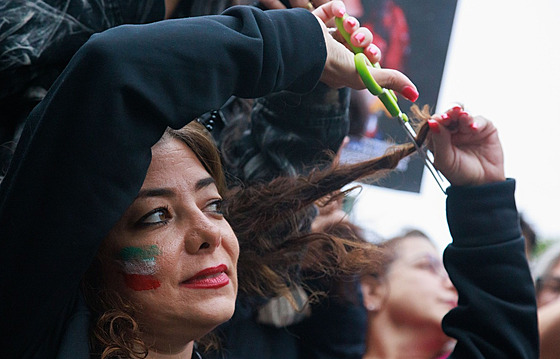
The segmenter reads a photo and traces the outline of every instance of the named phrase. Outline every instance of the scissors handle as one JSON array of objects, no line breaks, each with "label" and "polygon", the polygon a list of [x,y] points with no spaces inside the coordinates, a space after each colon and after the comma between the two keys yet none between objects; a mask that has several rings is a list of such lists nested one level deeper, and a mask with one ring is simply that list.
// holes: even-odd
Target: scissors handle
[{"label": "scissors handle", "polygon": [[363,48],[354,46],[351,42],[350,35],[344,28],[343,23],[348,15],[346,14],[341,18],[335,18],[335,22],[338,30],[349,45],[355,54],[355,66],[366,87],[373,95],[377,96],[384,105],[388,112],[394,117],[399,117],[408,123],[408,118],[400,109],[397,103],[397,97],[393,91],[382,88],[375,80],[369,71],[368,67],[373,67],[380,68],[379,63],[372,64],[368,58],[363,53]]},{"label": "scissors handle", "polygon": [[363,52],[363,48],[354,46],[351,42],[350,34],[344,28],[343,23],[348,15],[346,14],[341,18],[335,18],[335,23],[338,30],[355,54],[354,58],[356,69],[365,85],[367,89],[381,101],[391,116],[398,118],[401,125],[409,138],[413,143],[416,148],[418,154],[420,155],[429,171],[444,194],[446,193],[445,188],[447,184],[445,178],[435,167],[432,160],[428,156],[425,150],[419,146],[416,140],[416,133],[410,124],[408,116],[402,112],[397,102],[397,98],[394,91],[383,88],[377,83],[369,71],[368,67],[381,68],[378,63],[372,64]]}]

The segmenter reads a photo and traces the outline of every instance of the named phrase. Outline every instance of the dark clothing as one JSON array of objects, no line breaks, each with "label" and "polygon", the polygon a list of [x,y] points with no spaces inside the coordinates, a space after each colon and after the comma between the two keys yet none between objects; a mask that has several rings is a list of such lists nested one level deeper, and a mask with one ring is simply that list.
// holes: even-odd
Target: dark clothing
[{"label": "dark clothing", "polygon": [[459,293],[459,305],[444,317],[443,328],[448,335],[459,340],[450,358],[490,358],[494,359],[539,358],[539,345],[535,296],[534,288],[525,254],[524,240],[522,236],[514,197],[515,181],[509,180],[502,183],[497,183],[474,187],[450,187],[447,192],[447,217],[453,241],[444,251],[444,263],[452,281]]},{"label": "dark clothing", "polygon": [[245,184],[270,179],[282,175],[307,174],[310,170],[330,164],[333,156],[338,150],[349,130],[349,115],[350,93],[348,88],[334,90],[321,83],[309,94],[296,94],[288,91],[284,91],[256,99],[249,118],[240,118],[226,126],[227,138],[220,139],[225,167],[229,175]]},{"label": "dark clothing", "polygon": [[[244,359],[255,358],[278,359],[294,358],[309,359],[361,359],[365,350],[366,318],[366,312],[362,304],[354,303],[330,296],[311,306],[311,315],[298,323],[284,327],[279,327],[261,323],[257,320],[258,308],[265,303],[254,298],[246,298],[240,295],[236,303],[235,313],[231,320],[218,327],[216,332],[222,339],[222,350],[218,353],[211,353],[205,356],[209,359]],[[362,293],[357,291],[358,296]]]},{"label": "dark clothing", "polygon": [[41,1],[3,0],[0,9],[1,26],[0,31],[0,171],[5,171],[23,124],[31,110],[38,104],[80,46],[84,44],[92,34],[123,24],[134,24],[147,23],[164,19],[164,0],[45,0]]},{"label": "dark clothing", "polygon": [[315,86],[323,69],[326,53],[322,31],[312,14],[303,9],[263,12],[254,8],[232,8],[223,16],[166,21],[148,25],[124,25],[94,36],[80,49],[45,98],[30,115],[8,172],[0,188],[0,236],[4,250],[10,255],[1,263],[1,299],[0,316],[3,328],[9,328],[10,334],[2,336],[5,358],[54,358],[78,302],[79,283],[103,239],[137,195],[151,159],[151,146],[158,141],[167,126],[180,128],[200,114],[219,107],[232,95],[243,97],[259,97],[271,92],[287,89],[298,92],[308,92]]}]

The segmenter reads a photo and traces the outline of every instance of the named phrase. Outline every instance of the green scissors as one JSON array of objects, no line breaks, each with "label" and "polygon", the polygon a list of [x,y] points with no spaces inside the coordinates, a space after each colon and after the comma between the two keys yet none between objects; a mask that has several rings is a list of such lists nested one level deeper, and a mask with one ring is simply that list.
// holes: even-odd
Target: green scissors
[{"label": "green scissors", "polygon": [[433,163],[432,154],[420,147],[416,141],[417,134],[411,125],[408,116],[402,112],[397,102],[397,98],[393,90],[389,90],[381,87],[375,80],[369,71],[368,67],[381,68],[378,63],[372,64],[363,52],[363,48],[352,45],[350,38],[350,34],[343,28],[343,21],[349,15],[345,14],[342,18],[335,18],[335,22],[338,30],[349,45],[352,50],[355,54],[354,58],[356,68],[367,89],[374,95],[378,97],[392,117],[398,118],[399,122],[416,148],[418,154],[422,157],[426,166],[436,181],[436,182],[445,195],[447,185],[445,177],[436,169]]}]

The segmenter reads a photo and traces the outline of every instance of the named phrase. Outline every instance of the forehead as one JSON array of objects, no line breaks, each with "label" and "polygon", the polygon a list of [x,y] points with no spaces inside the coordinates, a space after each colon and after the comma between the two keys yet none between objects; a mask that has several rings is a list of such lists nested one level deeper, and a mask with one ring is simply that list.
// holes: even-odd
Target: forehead
[{"label": "forehead", "polygon": [[434,245],[427,239],[423,237],[416,236],[412,236],[401,240],[396,244],[395,249],[396,257],[400,259],[405,259],[416,258],[421,255],[426,254],[432,255],[438,257],[438,252]]},{"label": "forehead", "polygon": [[168,137],[161,140],[152,147],[152,159],[144,182],[144,186],[152,186],[165,184],[171,186],[176,183],[195,182],[202,178],[209,177],[209,173],[205,169],[192,150],[186,144],[175,138]]}]

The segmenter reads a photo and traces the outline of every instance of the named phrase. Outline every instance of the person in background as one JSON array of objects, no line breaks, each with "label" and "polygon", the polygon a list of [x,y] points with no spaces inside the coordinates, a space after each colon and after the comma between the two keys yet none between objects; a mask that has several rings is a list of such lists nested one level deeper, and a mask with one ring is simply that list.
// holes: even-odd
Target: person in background
[{"label": "person in background", "polygon": [[444,333],[441,324],[442,319],[449,311],[457,306],[457,292],[450,280],[436,246],[425,234],[418,230],[411,230],[400,236],[388,240],[378,245],[382,252],[381,267],[378,273],[362,276],[361,281],[364,305],[368,312],[365,359],[380,358],[407,358],[430,359],[445,357],[451,353],[453,340]]},{"label": "person in background", "polygon": [[555,243],[544,251],[536,260],[533,270],[533,276],[535,280],[536,294],[538,310],[541,359],[547,359],[558,358],[560,355],[560,347],[558,339],[560,335],[560,243]]}]

